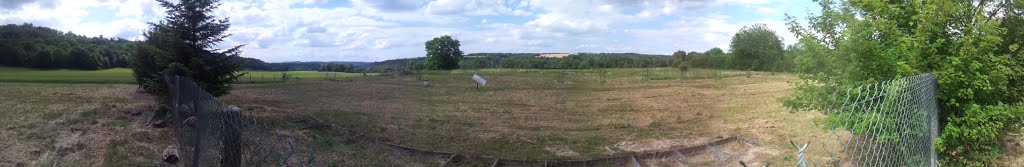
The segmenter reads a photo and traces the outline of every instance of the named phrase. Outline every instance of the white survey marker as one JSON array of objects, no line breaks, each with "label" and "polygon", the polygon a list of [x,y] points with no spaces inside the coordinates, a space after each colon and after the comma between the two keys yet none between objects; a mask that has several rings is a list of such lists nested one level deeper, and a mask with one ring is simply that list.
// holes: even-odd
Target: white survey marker
[{"label": "white survey marker", "polygon": [[472,79],[476,82],[481,86],[485,86],[487,81],[483,78],[476,74],[475,73],[472,77]]}]

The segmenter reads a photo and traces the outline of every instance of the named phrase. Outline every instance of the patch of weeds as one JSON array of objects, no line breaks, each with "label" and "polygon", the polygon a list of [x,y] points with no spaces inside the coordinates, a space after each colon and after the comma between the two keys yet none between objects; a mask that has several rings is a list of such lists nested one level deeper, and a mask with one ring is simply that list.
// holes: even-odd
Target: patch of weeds
[{"label": "patch of weeds", "polygon": [[628,123],[612,123],[612,127],[616,128],[617,129],[629,129],[634,128],[634,126]]},{"label": "patch of weeds", "polygon": [[449,122],[449,120],[443,119],[436,116],[429,116],[427,119],[428,122],[436,123],[440,123],[445,124]]},{"label": "patch of weeds", "polygon": [[474,127],[480,123],[477,123],[477,122],[464,119],[459,119],[455,121],[454,122],[454,123],[461,126],[462,127]]},{"label": "patch of weeds", "polygon": [[587,125],[582,125],[573,127],[569,129],[570,131],[585,132],[593,131],[597,131],[601,130],[601,127],[599,125],[595,124],[585,124]]},{"label": "patch of weeds", "polygon": [[133,132],[129,134],[129,139],[131,139],[131,140],[143,143],[150,143],[154,141],[154,136],[146,132],[142,132],[140,131],[138,132]]},{"label": "patch of weeds", "polygon": [[98,118],[98,112],[94,110],[88,110],[90,111],[85,111],[80,113],[80,115],[76,118],[71,120],[70,123],[72,125],[79,124],[83,123],[94,124],[98,123],[97,116]]},{"label": "patch of weeds", "polygon": [[472,144],[470,148],[482,154],[503,154],[510,155],[513,157],[535,157],[539,154],[548,157],[554,157],[551,153],[544,151],[543,144],[537,144],[540,143],[548,143],[565,140],[566,139],[554,136],[540,136],[542,137],[531,138],[534,142],[529,142],[518,139],[510,138],[498,138],[489,140],[486,142]]},{"label": "patch of weeds", "polygon": [[59,118],[63,116],[63,113],[59,112],[47,112],[42,114],[42,119],[47,120],[54,120]]},{"label": "patch of weeds", "polygon": [[127,123],[121,120],[117,119],[114,119],[109,122],[108,121],[109,127],[115,128],[122,127],[126,127],[127,125]]},{"label": "patch of weeds", "polygon": [[666,124],[661,121],[653,121],[647,125],[647,129],[656,129],[666,126],[664,125]]},{"label": "patch of weeds", "polygon": [[682,116],[678,116],[675,118],[675,122],[678,123],[684,123],[685,121],[685,120]]},{"label": "patch of weeds", "polygon": [[108,145],[106,153],[104,155],[104,166],[125,166],[129,163],[128,158],[129,160],[128,151],[123,148],[123,142],[116,140],[111,140]]}]

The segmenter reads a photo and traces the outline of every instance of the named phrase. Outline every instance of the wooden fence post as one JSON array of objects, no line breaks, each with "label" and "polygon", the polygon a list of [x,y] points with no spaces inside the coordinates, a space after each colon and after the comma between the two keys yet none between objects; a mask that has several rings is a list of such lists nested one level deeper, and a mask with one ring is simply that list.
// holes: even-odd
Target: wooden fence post
[{"label": "wooden fence post", "polygon": [[222,154],[221,166],[226,167],[241,167],[241,161],[241,117],[240,108],[233,106],[228,106],[222,113],[222,143],[223,147]]},{"label": "wooden fence post", "polygon": [[195,142],[194,148],[192,151],[193,157],[191,166],[195,167],[199,167],[200,160],[202,157],[203,148],[202,145],[202,137],[204,134],[205,127],[203,123],[207,121],[205,117],[201,116],[202,108],[199,100],[192,100],[193,105],[192,109],[194,110],[194,114],[196,118],[196,132],[194,132],[194,138]]}]

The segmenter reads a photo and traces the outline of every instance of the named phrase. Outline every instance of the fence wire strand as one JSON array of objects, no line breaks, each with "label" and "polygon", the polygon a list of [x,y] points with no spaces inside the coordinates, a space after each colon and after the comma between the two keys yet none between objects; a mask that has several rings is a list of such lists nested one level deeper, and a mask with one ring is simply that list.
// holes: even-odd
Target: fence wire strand
[{"label": "fence wire strand", "polygon": [[937,166],[934,140],[937,135],[937,110],[935,94],[937,82],[931,74],[923,74],[903,78],[869,84],[846,90],[845,97],[837,96],[826,111],[823,125],[829,132],[829,141],[822,142],[820,150],[824,155],[818,154],[816,158],[809,158],[807,151],[815,148],[798,149],[799,166],[811,165],[836,166]]},{"label": "fence wire strand", "polygon": [[174,124],[173,129],[178,147],[179,156],[183,166],[314,166],[316,159],[315,153],[312,147],[304,148],[297,145],[294,139],[284,136],[278,129],[270,130],[260,124],[255,117],[245,115],[236,107],[225,105],[204,90],[189,78],[177,76],[164,76],[170,91]]}]

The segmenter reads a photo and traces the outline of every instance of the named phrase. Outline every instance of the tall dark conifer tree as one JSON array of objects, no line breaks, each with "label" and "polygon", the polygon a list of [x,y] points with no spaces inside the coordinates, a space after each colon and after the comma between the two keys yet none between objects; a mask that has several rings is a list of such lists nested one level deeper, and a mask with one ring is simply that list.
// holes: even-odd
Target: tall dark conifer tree
[{"label": "tall dark conifer tree", "polygon": [[216,0],[181,0],[177,4],[166,0],[156,0],[166,9],[167,17],[159,23],[150,23],[151,29],[145,33],[146,40],[135,48],[137,56],[132,64],[136,79],[142,88],[148,92],[160,95],[162,103],[167,101],[166,83],[163,79],[163,74],[178,75],[194,79],[200,87],[214,96],[226,95],[231,89],[230,83],[241,76],[239,72],[243,67],[239,56],[241,45],[223,49],[216,49],[217,44],[230,35],[225,32],[230,26],[227,18],[219,19],[212,15],[213,11],[221,4]]}]

